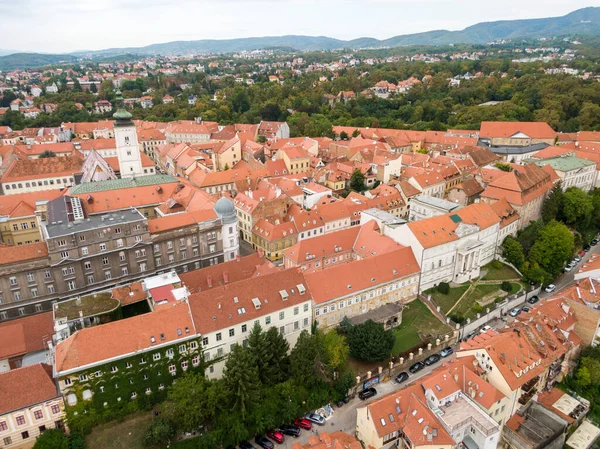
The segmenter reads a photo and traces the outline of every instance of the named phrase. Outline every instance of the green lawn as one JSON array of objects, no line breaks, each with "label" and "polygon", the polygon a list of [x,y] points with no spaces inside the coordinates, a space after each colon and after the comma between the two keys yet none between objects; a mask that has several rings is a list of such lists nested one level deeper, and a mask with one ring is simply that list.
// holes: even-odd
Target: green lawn
[{"label": "green lawn", "polygon": [[420,336],[426,337],[430,335],[439,335],[451,331],[450,327],[441,322],[437,317],[433,315],[426,305],[418,299],[416,299],[407,305],[403,312],[402,323],[394,331],[396,335],[396,341],[393,350],[393,354],[398,354],[416,346],[423,341]]},{"label": "green lawn", "polygon": [[445,295],[437,291],[436,287],[423,292],[427,295],[431,294],[432,299],[440,307],[443,314],[446,314],[469,287],[469,284],[465,284],[450,289],[449,293]]},{"label": "green lawn", "polygon": [[[478,303],[476,302],[491,294],[497,293],[496,296],[500,296],[504,293],[501,289],[501,283],[497,284],[481,284],[476,286],[461,302],[452,312],[452,314],[461,315],[467,318],[474,319],[478,313],[472,308]],[[512,289],[508,294],[513,294],[522,289],[522,284],[515,282],[511,283]],[[490,303],[483,308],[492,308],[494,304]]]},{"label": "green lawn", "polygon": [[86,447],[91,448],[116,449],[146,449],[142,442],[143,435],[146,429],[153,418],[152,412],[142,412],[131,415],[121,422],[112,422],[95,427],[92,431],[86,438]]},{"label": "green lawn", "polygon": [[518,273],[514,269],[507,265],[502,264],[501,268],[497,269],[492,267],[493,262],[485,266],[481,269],[487,271],[486,275],[481,280],[500,280],[500,281],[508,279],[519,279],[520,277]]}]

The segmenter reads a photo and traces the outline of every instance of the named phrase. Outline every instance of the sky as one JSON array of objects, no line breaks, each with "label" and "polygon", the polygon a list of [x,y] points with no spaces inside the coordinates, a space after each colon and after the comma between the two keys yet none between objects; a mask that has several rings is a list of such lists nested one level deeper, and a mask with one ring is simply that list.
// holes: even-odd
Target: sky
[{"label": "sky", "polygon": [[52,53],[62,53],[80,50],[96,50],[114,47],[134,47],[178,40],[219,39],[295,34],[300,35],[315,35],[346,39],[362,37],[388,38],[394,36],[438,29],[459,30],[479,22],[559,16],[587,6],[598,6],[597,0],[386,0],[0,0],[0,49]]}]

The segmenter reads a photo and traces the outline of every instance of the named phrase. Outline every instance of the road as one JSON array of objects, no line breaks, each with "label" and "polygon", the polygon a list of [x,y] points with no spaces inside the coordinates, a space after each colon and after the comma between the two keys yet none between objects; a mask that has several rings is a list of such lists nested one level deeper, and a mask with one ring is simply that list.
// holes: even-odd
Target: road
[{"label": "road", "polygon": [[[276,446],[282,448],[291,449],[293,444],[297,442],[303,444],[307,443],[310,436],[325,431],[331,433],[339,430],[350,434],[354,434],[356,425],[356,409],[365,405],[383,396],[403,388],[408,384],[416,381],[425,376],[438,366],[439,362],[431,367],[427,367],[420,372],[415,374],[410,374],[410,379],[402,384],[398,384],[392,380],[374,386],[378,392],[376,396],[368,400],[363,401],[356,397],[347,404],[340,408],[335,407],[333,416],[328,420],[324,426],[318,426],[314,425],[312,431],[305,431],[303,430],[299,438],[286,437],[286,441],[281,445]],[[600,252],[600,245],[597,245],[588,252],[571,272],[562,274],[555,282],[556,288],[554,294],[566,286],[574,280],[574,275],[579,269],[592,255]],[[492,319],[488,324],[497,329],[506,326],[505,322],[499,319]],[[542,299],[553,295],[553,293],[547,293],[543,291],[538,295]],[[515,318],[506,317],[508,323]],[[456,350],[459,344],[452,347]]]}]

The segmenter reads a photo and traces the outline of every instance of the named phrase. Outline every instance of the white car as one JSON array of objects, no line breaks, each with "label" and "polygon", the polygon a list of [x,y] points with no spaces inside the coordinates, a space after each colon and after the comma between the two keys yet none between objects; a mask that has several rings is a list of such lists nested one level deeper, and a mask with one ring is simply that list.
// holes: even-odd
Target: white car
[{"label": "white car", "polygon": [[485,326],[481,328],[480,333],[484,333],[491,329],[492,329],[492,327],[488,325],[485,325]]},{"label": "white car", "polygon": [[568,272],[572,271],[573,267],[571,264],[567,264],[563,270],[564,272]]},{"label": "white car", "polygon": [[545,288],[545,292],[550,293],[556,290],[556,286],[554,284],[550,284]]}]

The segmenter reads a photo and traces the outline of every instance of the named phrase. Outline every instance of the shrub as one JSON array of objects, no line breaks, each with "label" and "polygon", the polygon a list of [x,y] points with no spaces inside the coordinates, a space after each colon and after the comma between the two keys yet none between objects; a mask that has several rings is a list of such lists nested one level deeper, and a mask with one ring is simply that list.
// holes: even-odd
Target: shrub
[{"label": "shrub", "polygon": [[448,317],[454,322],[461,325],[465,323],[466,322],[466,318],[464,316],[455,314],[450,314]]},{"label": "shrub", "polygon": [[446,295],[449,293],[450,289],[450,287],[448,283],[444,282],[440,282],[437,287],[438,292],[439,292],[442,294]]},{"label": "shrub", "polygon": [[76,432],[71,432],[69,444],[69,448],[72,449],[85,449],[85,438],[82,433]]},{"label": "shrub", "polygon": [[485,310],[485,308],[481,305],[477,303],[473,306],[473,308],[472,309],[474,313],[483,313]]},{"label": "shrub", "polygon": [[512,285],[510,282],[506,281],[504,281],[503,283],[502,281],[501,288],[502,290],[509,293],[512,291]]},{"label": "shrub", "polygon": [[149,425],[145,433],[143,438],[143,442],[145,446],[153,446],[166,443],[175,435],[175,431],[173,427],[170,422],[163,418],[157,418]]},{"label": "shrub", "polygon": [[33,447],[35,449],[68,449],[69,445],[69,441],[68,438],[62,430],[56,429],[48,429],[41,434],[37,439]]},{"label": "shrub", "polygon": [[393,332],[389,330],[385,330],[383,324],[375,322],[371,320],[367,320],[366,322],[358,325],[352,326],[348,334],[347,339],[350,349],[350,354],[355,358],[359,360],[370,361],[380,361],[391,355],[391,351],[395,342],[395,336]]},{"label": "shrub", "polygon": [[502,268],[502,263],[500,261],[496,260],[495,260],[490,263],[491,268],[498,270]]}]

